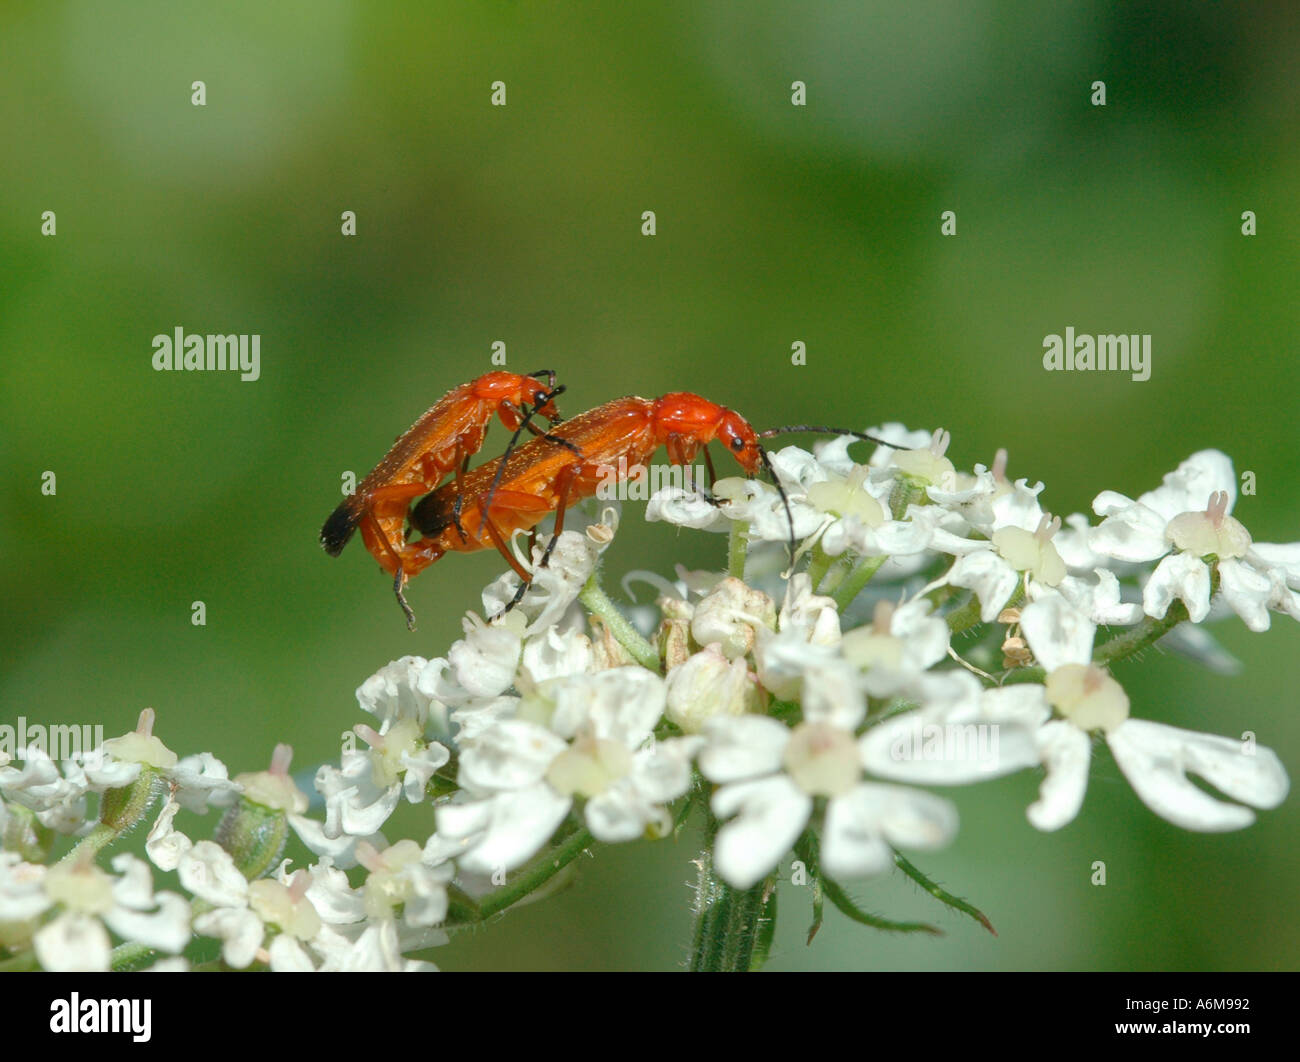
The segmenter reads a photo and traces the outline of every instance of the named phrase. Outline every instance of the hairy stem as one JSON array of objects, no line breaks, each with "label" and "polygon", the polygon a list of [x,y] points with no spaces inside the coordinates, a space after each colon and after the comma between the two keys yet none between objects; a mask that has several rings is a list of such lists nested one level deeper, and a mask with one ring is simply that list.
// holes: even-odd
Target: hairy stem
[{"label": "hairy stem", "polygon": [[590,612],[600,617],[617,640],[639,664],[653,671],[660,672],[661,665],[658,652],[633,626],[612,602],[600,586],[594,572],[579,595],[579,599]]}]

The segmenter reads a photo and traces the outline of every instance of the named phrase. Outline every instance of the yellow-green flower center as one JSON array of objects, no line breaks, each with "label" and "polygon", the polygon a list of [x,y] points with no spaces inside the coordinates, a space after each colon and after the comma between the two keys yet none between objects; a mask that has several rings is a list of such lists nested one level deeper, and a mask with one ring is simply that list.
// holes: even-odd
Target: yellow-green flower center
[{"label": "yellow-green flower center", "polygon": [[793,781],[809,795],[834,797],[846,793],[857,784],[861,776],[861,763],[856,741],[850,732],[821,722],[805,722],[795,728],[786,747],[783,759],[785,769]]},{"label": "yellow-green flower center", "polygon": [[1085,731],[1100,730],[1109,733],[1129,717],[1129,699],[1120,684],[1104,670],[1094,665],[1068,664],[1057,668],[1048,675],[1045,684],[1047,699],[1063,717]]}]

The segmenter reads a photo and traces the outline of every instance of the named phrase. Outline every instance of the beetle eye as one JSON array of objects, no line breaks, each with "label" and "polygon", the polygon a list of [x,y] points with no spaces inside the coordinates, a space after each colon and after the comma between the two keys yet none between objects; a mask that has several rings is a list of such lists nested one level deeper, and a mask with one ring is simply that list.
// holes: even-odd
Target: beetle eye
[{"label": "beetle eye", "polygon": [[744,449],[745,443],[740,437],[734,437],[731,443],[731,447],[733,450],[738,452]]}]

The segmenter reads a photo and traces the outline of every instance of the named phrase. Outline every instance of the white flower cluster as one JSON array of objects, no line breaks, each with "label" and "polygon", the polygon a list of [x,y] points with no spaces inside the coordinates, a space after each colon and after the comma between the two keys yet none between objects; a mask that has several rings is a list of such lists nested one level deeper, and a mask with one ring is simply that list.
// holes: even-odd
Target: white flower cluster
[{"label": "white flower cluster", "polygon": [[[951,842],[959,825],[953,804],[921,787],[965,784],[1035,767],[1045,773],[1028,820],[1043,831],[1060,828],[1077,816],[1085,795],[1093,735],[1101,735],[1140,799],[1165,819],[1194,831],[1239,829],[1285,798],[1290,781],[1269,748],[1131,717],[1129,697],[1104,665],[1162,637],[1184,618],[1196,623],[1229,608],[1253,630],[1267,629],[1272,611],[1300,618],[1300,544],[1257,544],[1231,514],[1237,483],[1227,456],[1203,450],[1135,501],[1108,490],[1095,499],[1096,525],[1078,513],[1060,521],[1040,508],[1041,485],[1007,481],[1004,458],[961,474],[945,456],[947,439],[886,426],[875,433],[891,441],[862,466],[850,459],[848,438],[770,457],[784,490],[753,480],[720,480],[710,500],[670,488],[652,498],[648,518],[748,535],[752,570],[794,534],[810,565],[767,593],[736,578],[683,572],[664,588],[653,646],[589,595],[616,519],[562,534],[519,607],[488,623],[470,614],[462,637],[440,658],[402,657],[366,680],[356,697],[377,724],[355,727],[359,743],[316,774],[325,815],[314,819],[287,773],[287,750],[278,750],[270,771],[234,779],[208,754],[179,761],[142,727],[94,757],[60,766],[32,751],[20,766],[0,764],[0,947],[31,950],[47,969],[107,969],[113,932],[127,942],[176,956],[195,934],[219,938],[227,965],[299,969],[422,969],[405,955],[441,941],[453,882],[471,905],[553,843],[618,842],[669,835],[692,800],[706,801],[714,824],[712,864],[726,883],[741,890],[768,879],[811,829],[822,873],[832,878],[878,874],[893,865],[896,848],[931,849]],[[145,848],[156,869],[175,873],[190,899],[152,889],[149,865],[127,854],[112,859],[114,876],[94,865],[93,850],[48,868],[24,859],[42,830],[88,833],[87,796],[127,787],[147,768],[167,793]],[[173,827],[177,812],[239,802],[281,815],[320,861],[293,871],[288,860],[249,881],[225,844],[191,840]],[[399,805],[433,802],[425,839],[387,842],[382,831]],[[984,625],[994,638],[985,671],[955,653],[950,634]],[[485,611],[498,614],[519,585],[510,573],[484,591]],[[359,865],[368,873],[355,887],[345,872]]]},{"label": "white flower cluster", "polygon": [[[1197,830],[1237,829],[1284,798],[1290,783],[1277,757],[1267,748],[1130,718],[1128,697],[1094,656],[1096,630],[1161,620],[1178,599],[1194,622],[1209,615],[1212,580],[1251,629],[1266,628],[1270,609],[1300,618],[1300,546],[1256,545],[1229,514],[1236,484],[1230,461],[1217,451],[1199,452],[1136,503],[1108,491],[1096,501],[1097,527],[1080,514],[1055,520],[1038,505],[1042,486],[1006,480],[1004,459],[962,475],[944,455],[947,437],[881,429],[898,448],[881,447],[865,467],[848,457],[849,438],[771,456],[786,496],[758,481],[719,481],[712,500],[669,487],[651,499],[648,517],[711,530],[743,522],[752,540],[785,543],[793,527],[803,553],[821,554],[824,581],[849,582],[863,565],[903,586],[901,603],[878,602],[868,623],[842,631],[842,602],[816,593],[808,571],[789,578],[781,602],[733,577],[686,574],[661,597],[656,670],[635,663],[600,624],[592,633],[573,602],[611,536],[606,526],[562,534],[550,571],[542,570],[520,609],[489,625],[472,618],[444,659],[403,658],[374,676],[358,696],[391,729],[396,718],[436,718],[455,748],[456,791],[439,802],[426,852],[453,861],[461,875],[500,877],[531,860],[573,816],[600,842],[662,836],[673,828],[672,804],[692,789],[692,763],[711,788],[710,809],[720,822],[713,859],[720,875],[734,887],[747,888],[773,872],[811,823],[819,835],[821,868],[831,876],[867,876],[891,866],[894,847],[935,848],[953,839],[958,821],[951,803],[915,786],[962,784],[1037,766],[1046,772],[1029,820],[1041,829],[1057,829],[1076,817],[1085,794],[1092,733],[1101,733],[1141,799],[1171,822]],[[953,665],[949,621],[935,606],[969,591],[978,619],[1015,630],[1025,682],[1009,669],[999,681]],[[360,767],[346,786],[317,782],[328,801],[326,839],[364,835],[392,808],[401,782],[366,780]],[[507,574],[483,595],[488,611],[498,611],[518,584]],[[1195,773],[1237,804],[1210,796],[1190,780]]]}]

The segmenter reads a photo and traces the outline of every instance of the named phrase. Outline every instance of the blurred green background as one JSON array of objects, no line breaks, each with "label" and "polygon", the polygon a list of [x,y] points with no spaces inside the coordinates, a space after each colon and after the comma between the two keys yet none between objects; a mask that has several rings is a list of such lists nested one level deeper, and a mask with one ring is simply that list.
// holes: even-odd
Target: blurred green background
[{"label": "blurred green background", "polygon": [[[506,342],[510,369],[556,368],[570,414],[623,394],[690,389],[740,410],[758,427],[801,421],[949,428],[959,467],[1010,449],[1012,475],[1044,480],[1051,511],[1084,511],[1104,487],[1139,494],[1197,448],[1221,446],[1259,482],[1235,511],[1259,541],[1300,539],[1300,477],[1295,476],[1297,365],[1298,16],[1294,5],[947,3],[360,4],[8,2],[0,15],[0,625],[0,720],[103,721],[111,734],[152,704],[161,736],[180,753],[209,749],[238,771],[264,766],[276,741],[292,742],[299,769],[336,757],[339,734],[359,718],[351,690],[387,660],[409,653],[438,656],[501,563],[490,555],[448,557],[411,586],[421,629],[408,635],[384,577],[358,545],[332,561],[316,543],[345,469],[364,474],[399,433],[449,388],[488,369],[492,342]],[[835,913],[807,948],[807,890],[786,887],[772,968],[1294,969],[1300,949],[1296,907],[1298,799],[1230,836],[1191,836],[1148,813],[1101,748],[1082,815],[1059,834],[1039,835],[1023,818],[1038,781],[1028,774],[953,795],[964,818],[957,843],[919,865],[987,911],[1002,935],[994,940],[896,879],[859,885],[862,905],[891,917],[933,917],[948,933],[940,939],[891,938],[852,926]],[[602,848],[568,888],[432,955],[445,968],[674,968],[687,954],[691,843]],[[1120,671],[1139,715],[1214,734],[1252,730],[1300,772],[1300,632],[1278,616],[1270,633],[1252,637],[1234,620],[1217,629],[1245,670],[1227,678],[1158,652]],[[1153,334],[1152,378],[1043,372],[1042,337],[1065,330]],[[173,330],[261,334],[262,379],[151,370],[151,336]],[[720,566],[722,540],[642,523],[634,502],[608,559],[611,589],[627,569]],[[943,210],[957,212],[957,237],[939,235]],[[507,107],[488,105],[494,80],[507,83]],[[357,212],[357,237],[339,234],[343,210]],[[1257,212],[1258,236],[1241,235],[1241,211]],[[792,81],[807,82],[807,107],[791,106]],[[1106,861],[1109,884],[1090,885],[1092,861]],[[656,211],[658,235],[640,235],[642,211]],[[206,602],[207,626],[190,625],[191,601]],[[807,366],[791,367],[792,342],[807,343]],[[57,496],[39,493],[44,470],[57,472]],[[45,210],[57,212],[57,237],[40,235]],[[1089,104],[1093,81],[1106,82],[1106,107]],[[191,105],[192,81],[206,82],[207,106]]]}]

